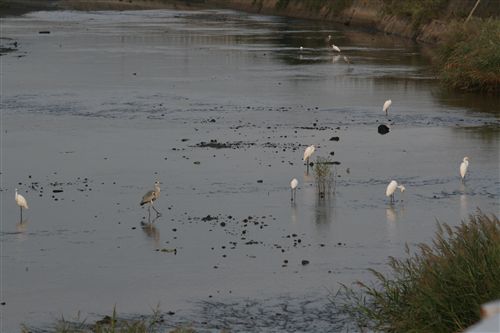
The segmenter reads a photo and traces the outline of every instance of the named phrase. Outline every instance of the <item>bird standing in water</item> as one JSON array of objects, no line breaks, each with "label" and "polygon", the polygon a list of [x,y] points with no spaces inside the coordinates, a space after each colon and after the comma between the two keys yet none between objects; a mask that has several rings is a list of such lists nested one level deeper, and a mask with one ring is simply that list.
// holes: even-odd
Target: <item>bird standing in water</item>
[{"label": "bird standing in water", "polygon": [[392,103],[392,100],[389,99],[388,101],[387,99],[383,105],[383,110],[386,114],[386,115],[388,114],[388,110]]},{"label": "bird standing in water", "polygon": [[157,217],[161,216],[161,213],[153,206],[153,202],[159,198],[160,194],[160,185],[159,180],[155,182],[154,190],[148,191],[143,197],[140,203],[141,207],[142,206],[149,203],[148,212],[150,215],[150,208],[152,207],[155,211],[157,213]]},{"label": "bird standing in water", "polygon": [[402,185],[398,185],[397,181],[393,180],[392,180],[387,187],[386,192],[386,196],[389,197],[390,197],[390,202],[393,203],[395,199],[394,198],[394,194],[396,190],[397,189],[399,188],[401,192],[404,192],[406,188]]},{"label": "bird standing in water", "polygon": [[463,161],[460,166],[460,173],[462,180],[463,182],[464,180],[468,169],[469,163],[469,158],[464,156]]},{"label": "bird standing in water", "polygon": [[303,161],[307,162],[306,163],[306,171],[308,174],[309,166],[309,160],[312,155],[313,154],[315,150],[315,146],[314,145],[310,145],[312,146],[309,146],[305,149],[303,157]]},{"label": "bird standing in water", "polygon": [[22,195],[18,194],[18,191],[16,187],[15,192],[15,199],[16,203],[20,208],[20,220],[22,223],[22,210],[23,208],[28,209],[27,201],[26,200]]},{"label": "bird standing in water", "polygon": [[296,193],[296,189],[298,185],[298,180],[295,178],[293,178],[290,183],[291,193],[291,200],[292,202],[295,201]]}]

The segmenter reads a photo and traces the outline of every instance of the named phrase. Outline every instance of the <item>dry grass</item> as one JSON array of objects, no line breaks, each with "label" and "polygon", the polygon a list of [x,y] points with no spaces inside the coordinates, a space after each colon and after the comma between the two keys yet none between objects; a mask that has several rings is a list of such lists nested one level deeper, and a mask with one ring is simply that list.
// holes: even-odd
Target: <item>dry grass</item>
[{"label": "dry grass", "polygon": [[492,93],[496,93],[500,92],[500,21],[496,19],[480,20],[482,19],[474,19],[465,24],[462,22],[455,22],[450,24],[448,33],[438,52],[438,61],[440,68],[440,76],[445,84],[456,89],[472,91],[484,91]]}]

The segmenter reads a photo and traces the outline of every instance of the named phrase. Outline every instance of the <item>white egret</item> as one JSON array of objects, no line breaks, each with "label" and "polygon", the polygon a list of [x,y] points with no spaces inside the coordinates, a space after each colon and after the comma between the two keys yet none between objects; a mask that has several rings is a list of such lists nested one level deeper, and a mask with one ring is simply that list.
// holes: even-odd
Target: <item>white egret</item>
[{"label": "white egret", "polygon": [[295,178],[293,178],[290,183],[291,193],[291,201],[295,201],[296,193],[296,189],[298,185],[298,180]]},{"label": "white egret", "polygon": [[466,175],[468,168],[469,163],[469,159],[468,157],[464,157],[462,162],[460,166],[460,173],[462,180],[463,181]]},{"label": "white egret", "polygon": [[332,37],[331,35],[328,35],[326,39],[327,42],[331,41]]},{"label": "white egret", "polygon": [[388,110],[392,103],[392,100],[389,99],[388,101],[387,99],[383,105],[383,110],[386,114],[386,115],[388,114]]},{"label": "white egret", "polygon": [[303,46],[301,46],[299,47],[300,51],[303,51]]},{"label": "white egret", "polygon": [[398,185],[397,181],[393,180],[391,180],[391,181],[387,187],[386,192],[386,196],[391,198],[390,199],[391,203],[394,202],[394,194],[396,190],[396,189],[400,189],[400,192],[404,192],[406,188],[402,185]]},{"label": "white egret", "polygon": [[16,187],[15,192],[15,199],[16,203],[20,208],[20,219],[22,222],[22,210],[23,208],[28,209],[27,201],[26,200],[22,195],[18,194],[18,191]]},{"label": "white egret", "polygon": [[309,146],[305,149],[303,157],[303,161],[306,161],[307,166],[309,163],[309,158],[311,157],[315,150],[315,146],[314,145],[310,145],[312,146]]},{"label": "white egret", "polygon": [[351,62],[350,61],[348,57],[347,56],[343,56],[343,59],[349,66]]},{"label": "white egret", "polygon": [[148,212],[150,215],[150,208],[152,207],[155,211],[157,213],[157,217],[162,215],[161,214],[153,205],[153,202],[159,198],[160,194],[160,186],[159,180],[155,182],[154,190],[148,191],[143,197],[140,203],[141,207],[142,206],[149,203]]},{"label": "white egret", "polygon": [[334,51],[341,52],[340,48],[337,46],[333,44],[331,45],[333,46],[331,46]]}]

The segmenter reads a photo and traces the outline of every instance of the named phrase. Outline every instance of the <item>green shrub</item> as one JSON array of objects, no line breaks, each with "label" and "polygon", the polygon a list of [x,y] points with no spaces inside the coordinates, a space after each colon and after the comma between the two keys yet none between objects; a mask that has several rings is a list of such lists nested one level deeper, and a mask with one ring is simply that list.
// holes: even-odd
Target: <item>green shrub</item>
[{"label": "green shrub", "polygon": [[445,224],[440,225],[431,246],[423,244],[418,245],[419,252],[406,259],[390,258],[391,278],[377,271],[371,270],[376,279],[376,284],[370,285],[357,281],[357,290],[344,286],[336,299],[344,300],[344,309],[362,326],[366,326],[375,331],[392,332],[459,332],[479,320],[480,304],[500,298],[500,222],[496,216],[491,216],[478,212],[478,214],[470,217],[468,223],[463,222],[460,226],[452,228]]}]

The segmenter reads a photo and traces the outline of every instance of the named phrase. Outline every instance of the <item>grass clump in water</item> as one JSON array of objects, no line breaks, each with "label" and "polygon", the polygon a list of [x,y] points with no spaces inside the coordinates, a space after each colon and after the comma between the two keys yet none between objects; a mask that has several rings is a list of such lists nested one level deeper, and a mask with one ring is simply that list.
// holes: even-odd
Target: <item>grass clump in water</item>
[{"label": "grass clump in water", "polygon": [[496,216],[489,216],[479,211],[476,215],[471,215],[468,222],[462,222],[460,226],[452,228],[445,224],[439,226],[432,245],[419,244],[417,253],[406,259],[390,258],[389,265],[393,274],[389,277],[375,270],[371,270],[377,282],[371,286],[358,281],[356,289],[344,286],[335,300],[342,299],[344,309],[354,318],[360,327],[367,327],[373,331],[394,332],[460,332],[480,319],[480,304],[500,298],[500,222]]},{"label": "grass clump in water", "polygon": [[[75,320],[68,320],[63,317],[52,326],[50,331],[57,333],[154,333],[159,332],[182,333],[194,333],[195,331],[188,327],[179,327],[169,331],[165,330],[162,326],[164,320],[159,307],[153,310],[152,315],[132,319],[120,318],[114,308],[111,316],[106,315],[100,320],[93,323],[89,323],[85,320],[80,319],[80,313]],[[39,330],[33,329],[23,325],[21,331],[23,333],[27,333]]]},{"label": "grass clump in water", "polygon": [[335,183],[334,182],[334,172],[332,172],[332,166],[333,162],[332,162],[327,158],[321,157],[317,157],[316,162],[314,165],[314,175],[318,192],[318,194],[322,199],[327,193],[331,193],[334,188]]},{"label": "grass clump in water", "polygon": [[457,89],[472,91],[484,91],[492,93],[496,93],[500,92],[500,20],[496,19],[474,19],[466,23],[456,22],[450,24],[447,35],[438,51],[438,62],[440,66],[440,77],[447,86]]}]

